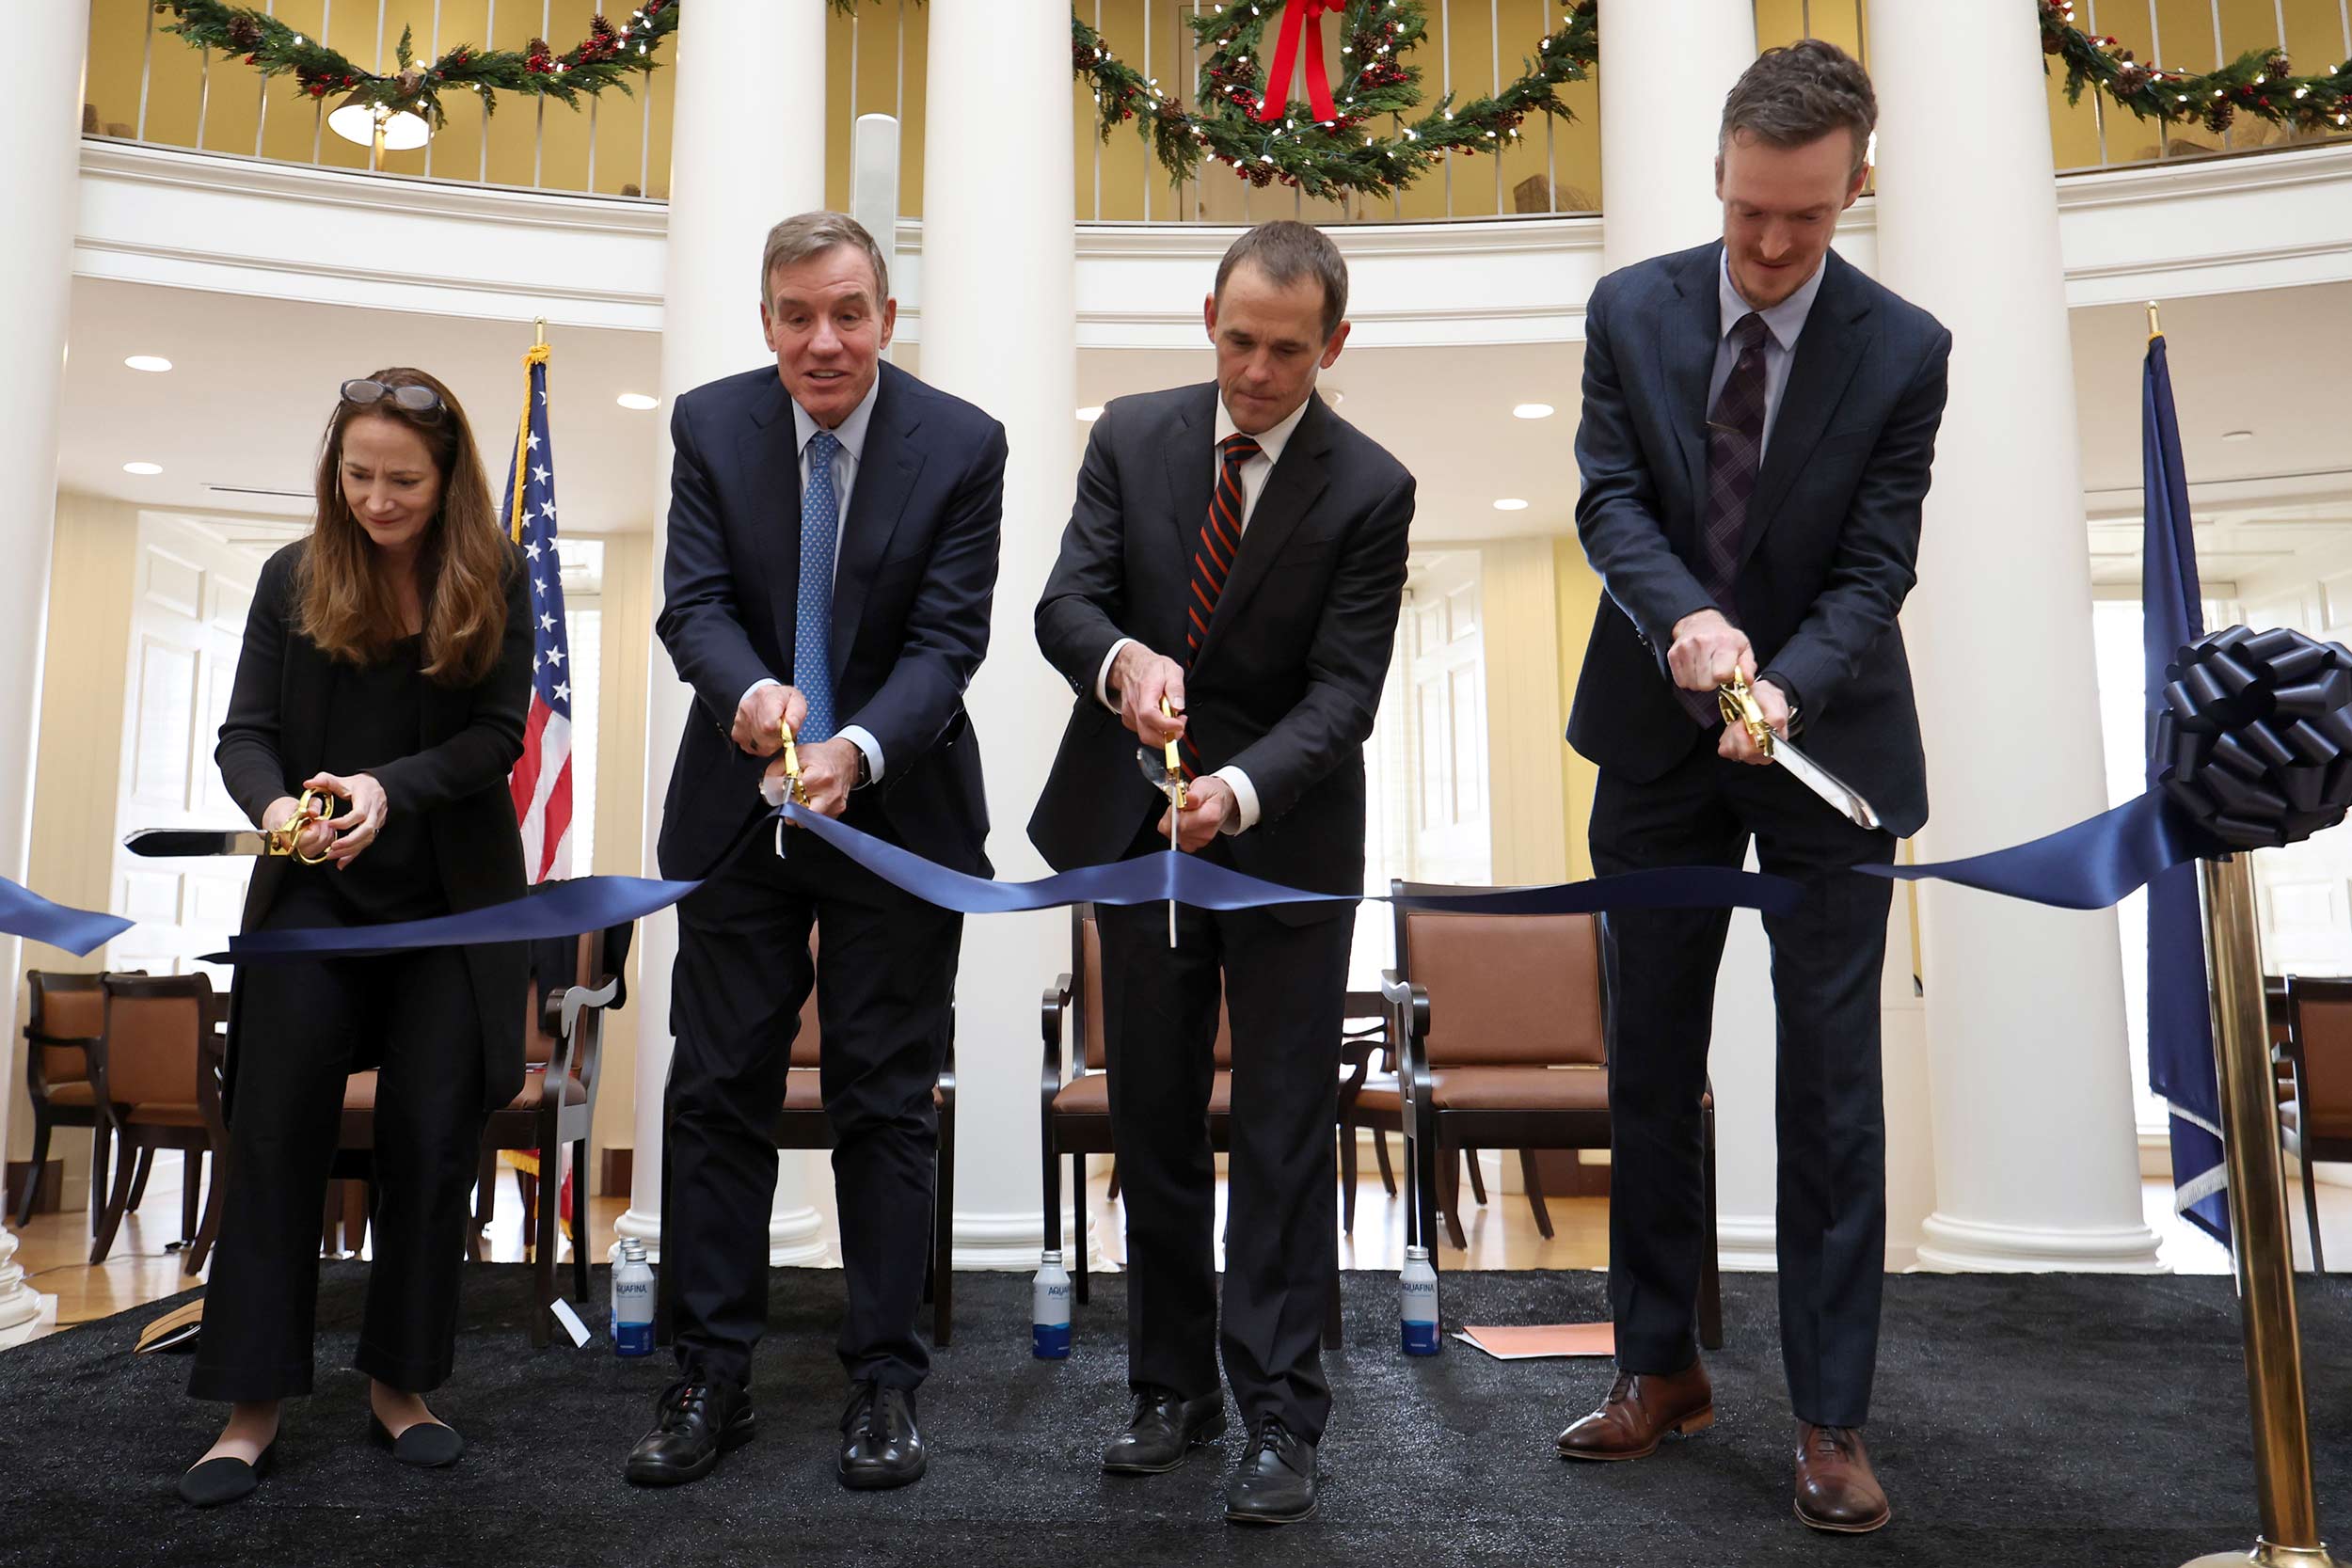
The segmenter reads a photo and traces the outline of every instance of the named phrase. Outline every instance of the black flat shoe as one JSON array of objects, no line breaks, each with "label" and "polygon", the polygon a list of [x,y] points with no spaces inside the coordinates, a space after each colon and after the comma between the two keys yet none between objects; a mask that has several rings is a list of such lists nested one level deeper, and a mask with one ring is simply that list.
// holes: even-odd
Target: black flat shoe
[{"label": "black flat shoe", "polygon": [[177,1493],[183,1501],[198,1508],[215,1508],[247,1497],[257,1489],[260,1480],[274,1468],[275,1438],[250,1465],[236,1458],[225,1456],[201,1462],[188,1469],[178,1481]]},{"label": "black flat shoe", "polygon": [[747,1394],[729,1386],[682,1382],[666,1388],[657,1401],[658,1426],[639,1441],[626,1462],[625,1476],[633,1484],[651,1486],[682,1484],[699,1480],[716,1467],[722,1453],[750,1442],[756,1433],[755,1418]]},{"label": "black flat shoe", "polygon": [[1134,1412],[1126,1431],[1105,1447],[1101,1463],[1105,1473],[1137,1475],[1167,1473],[1184,1465],[1191,1448],[1221,1437],[1227,1426],[1221,1389],[1189,1402],[1168,1389],[1152,1388],[1136,1392]]},{"label": "black flat shoe", "polygon": [[1300,1522],[1311,1516],[1316,1510],[1315,1446],[1288,1432],[1279,1418],[1265,1417],[1255,1423],[1249,1446],[1226,1488],[1226,1516],[1230,1523],[1279,1525]]},{"label": "black flat shoe", "polygon": [[465,1451],[464,1439],[451,1427],[429,1418],[410,1425],[395,1438],[379,1418],[370,1411],[370,1439],[376,1446],[390,1450],[398,1463],[418,1467],[444,1467],[453,1465]]},{"label": "black flat shoe", "polygon": [[840,1424],[843,1434],[837,1470],[841,1482],[850,1489],[873,1490],[905,1486],[920,1480],[927,1468],[927,1456],[916,1424],[911,1391],[862,1381],[855,1386]]}]

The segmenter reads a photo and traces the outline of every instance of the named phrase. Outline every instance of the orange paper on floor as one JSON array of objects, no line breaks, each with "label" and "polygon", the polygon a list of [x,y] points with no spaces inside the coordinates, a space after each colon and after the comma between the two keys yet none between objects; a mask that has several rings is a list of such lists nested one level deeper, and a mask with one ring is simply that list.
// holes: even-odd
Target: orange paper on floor
[{"label": "orange paper on floor", "polygon": [[1468,1325],[1454,1336],[1496,1358],[1507,1360],[1549,1357],[1608,1357],[1613,1355],[1613,1327],[1610,1323],[1493,1327]]}]

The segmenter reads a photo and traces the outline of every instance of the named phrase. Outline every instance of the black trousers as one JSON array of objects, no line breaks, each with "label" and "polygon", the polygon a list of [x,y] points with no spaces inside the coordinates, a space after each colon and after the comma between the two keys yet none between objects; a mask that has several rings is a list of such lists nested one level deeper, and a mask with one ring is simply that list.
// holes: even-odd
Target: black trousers
[{"label": "black trousers", "polygon": [[[663,1273],[675,1353],[685,1377],[747,1387],[753,1350],[767,1323],[769,1223],[777,1172],[775,1136],[800,1011],[815,985],[822,1046],[819,1085],[834,1140],[833,1164],[849,1305],[837,1349],[850,1378],[913,1389],[928,1373],[929,1351],[915,1330],[932,1228],[938,1119],[932,1093],[949,1046],[962,918],[902,894],[807,833],[787,832],[786,859],[756,844],[679,906],[681,931],[674,981],[673,1023],[676,1037],[666,1099]],[[812,923],[819,933],[815,963],[808,949]]]},{"label": "black trousers", "polygon": [[[1293,1433],[1319,1442],[1332,1403],[1319,1341],[1336,1270],[1336,1101],[1352,911],[1296,927],[1263,911],[1217,912],[1179,906],[1179,946],[1168,948],[1166,905],[1099,909],[1110,1110],[1127,1220],[1130,1383],[1198,1399],[1216,1390],[1219,1316],[1213,1241],[1216,1182],[1207,1123],[1221,981],[1233,1046],[1221,1344],[1225,1373],[1246,1421],[1279,1416]],[[1202,853],[1221,859],[1219,843]]]},{"label": "black trousers", "polygon": [[[248,966],[238,973],[238,1024],[229,1111],[230,1149],[219,1242],[214,1255],[189,1394],[213,1401],[267,1401],[311,1391],[321,1214],[349,1073],[376,1066],[372,1232],[373,1259],[355,1368],[395,1388],[424,1393],[447,1380],[453,1365],[466,1235],[485,1120],[483,1045],[478,1011],[462,949],[441,948],[367,958]],[[287,893],[262,925],[265,929],[341,924],[339,912],[325,894]]]},{"label": "black trousers", "polygon": [[[1762,870],[1801,881],[1807,897],[1792,914],[1766,917],[1777,1022],[1777,1237],[1783,1358],[1796,1417],[1820,1425],[1861,1426],[1867,1418],[1875,1367],[1884,1262],[1885,1198],[1880,989],[1892,884],[1847,868],[1893,857],[1893,835],[1856,828],[1780,769],[1726,762],[1696,736],[1692,753],[1661,780],[1636,785],[1603,770],[1594,797],[1589,843],[1597,874],[1683,864],[1740,865],[1752,836]],[[1696,1358],[1695,1302],[1706,1237],[1700,1112],[1716,983],[1729,911],[1628,911],[1607,916],[1604,958],[1612,1005],[1608,1035],[1612,1102],[1611,1290],[1620,1370],[1666,1375]]]}]

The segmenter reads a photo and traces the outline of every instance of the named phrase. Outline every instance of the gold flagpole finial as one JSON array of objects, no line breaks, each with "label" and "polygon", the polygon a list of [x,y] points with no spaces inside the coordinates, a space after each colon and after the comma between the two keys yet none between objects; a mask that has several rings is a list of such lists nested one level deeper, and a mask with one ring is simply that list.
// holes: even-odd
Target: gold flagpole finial
[{"label": "gold flagpole finial", "polygon": [[547,340],[546,335],[547,318],[539,316],[533,320],[534,335],[534,346],[545,346]]},{"label": "gold flagpole finial", "polygon": [[2162,335],[2158,313],[2158,302],[2151,300],[2146,303],[2148,325],[2148,335],[2152,340]]}]

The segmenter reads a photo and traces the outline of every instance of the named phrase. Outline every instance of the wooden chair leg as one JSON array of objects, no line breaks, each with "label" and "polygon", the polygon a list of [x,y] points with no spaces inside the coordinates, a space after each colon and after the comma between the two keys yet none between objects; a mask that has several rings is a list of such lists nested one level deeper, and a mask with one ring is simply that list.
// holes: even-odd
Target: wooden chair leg
[{"label": "wooden chair leg", "polygon": [[481,1153],[475,1194],[474,1223],[477,1229],[486,1229],[494,1218],[498,1175],[501,1168],[496,1148],[490,1147],[486,1140]]},{"label": "wooden chair leg", "polygon": [[199,1202],[201,1195],[203,1152],[199,1149],[183,1150],[182,1222],[181,1238],[183,1245],[192,1244],[199,1227]]},{"label": "wooden chair leg", "polygon": [[[1439,1172],[1440,1202],[1449,1236],[1456,1249],[1467,1250],[1467,1241],[1458,1212],[1460,1203],[1462,1157],[1469,1151],[1449,1148],[1440,1142],[1436,1152],[1436,1163]],[[1475,1159],[1471,1155],[1469,1167],[1475,1173]]]},{"label": "wooden chair leg", "polygon": [[1121,1188],[1118,1162],[1115,1154],[1109,1175],[1106,1196],[1115,1201],[1120,1197]]},{"label": "wooden chair leg", "polygon": [[143,1147],[138,1151],[135,1168],[135,1177],[129,1198],[129,1210],[134,1212],[142,1205],[157,1150],[151,1147]]},{"label": "wooden chair leg", "polygon": [[[110,1198],[109,1174],[114,1142],[113,1129],[103,1121],[93,1130],[92,1138],[88,1212],[93,1236]],[[106,1113],[102,1109],[102,1118]]]},{"label": "wooden chair leg", "polygon": [[1343,1275],[1335,1261],[1323,1334],[1324,1349],[1334,1351],[1341,1349],[1343,1342]]},{"label": "wooden chair leg", "polygon": [[1461,1152],[1463,1163],[1467,1169],[1469,1181],[1475,1202],[1482,1207],[1486,1205],[1487,1199],[1479,1155],[1477,1149],[1465,1148]]},{"label": "wooden chair leg", "polygon": [[584,1137],[572,1145],[571,1179],[572,1182],[571,1232],[575,1300],[584,1306],[588,1303],[590,1263],[587,1227],[587,1188],[589,1178],[589,1142]]},{"label": "wooden chair leg", "polygon": [[2313,1274],[2325,1274],[2324,1248],[2315,1195],[2314,1161],[2298,1149],[2298,1155],[2309,1230]]},{"label": "wooden chair leg", "polygon": [[30,1158],[21,1198],[17,1203],[15,1224],[21,1228],[29,1224],[39,1195],[48,1156],[52,1123],[44,1106],[37,1103],[34,1107],[34,1129]]},{"label": "wooden chair leg", "polygon": [[1384,1190],[1389,1196],[1393,1197],[1398,1194],[1397,1180],[1391,1162],[1385,1131],[1375,1127],[1373,1131],[1374,1145],[1377,1165]]},{"label": "wooden chair leg", "polygon": [[1554,1238],[1554,1229],[1550,1221],[1534,1150],[1523,1148],[1518,1151],[1524,1188],[1541,1236],[1548,1241]]},{"label": "wooden chair leg", "polygon": [[533,1349],[545,1349],[549,1342],[548,1318],[556,1291],[556,1259],[560,1248],[557,1227],[558,1196],[560,1185],[553,1169],[560,1146],[549,1140],[539,1148],[540,1175],[534,1183],[536,1200],[532,1206],[533,1307],[530,1326],[530,1341]]},{"label": "wooden chair leg", "polygon": [[1089,1281],[1088,1263],[1089,1250],[1089,1206],[1085,1178],[1084,1154],[1073,1153],[1071,1157],[1073,1203],[1074,1220],[1073,1243],[1068,1250],[1074,1259],[1074,1299],[1081,1307],[1089,1301]]},{"label": "wooden chair leg", "polygon": [[110,1250],[124,1214],[129,1207],[132,1191],[135,1184],[135,1161],[131,1156],[135,1150],[126,1148],[123,1158],[114,1172],[113,1184],[94,1238],[89,1262],[94,1266],[104,1261]]},{"label": "wooden chair leg", "polygon": [[1705,1116],[1703,1126],[1703,1175],[1706,1233],[1698,1307],[1699,1337],[1703,1350],[1719,1350],[1724,1342],[1723,1328],[1714,1118],[1711,1111]]},{"label": "wooden chair leg", "polygon": [[217,1239],[221,1219],[227,1164],[216,1151],[210,1159],[210,1179],[204,1197],[202,1216],[192,1243],[183,1256],[183,1274],[191,1278],[199,1273]]},{"label": "wooden chair leg", "polygon": [[1359,1176],[1356,1129],[1343,1121],[1338,1130],[1343,1233],[1352,1236]]}]

